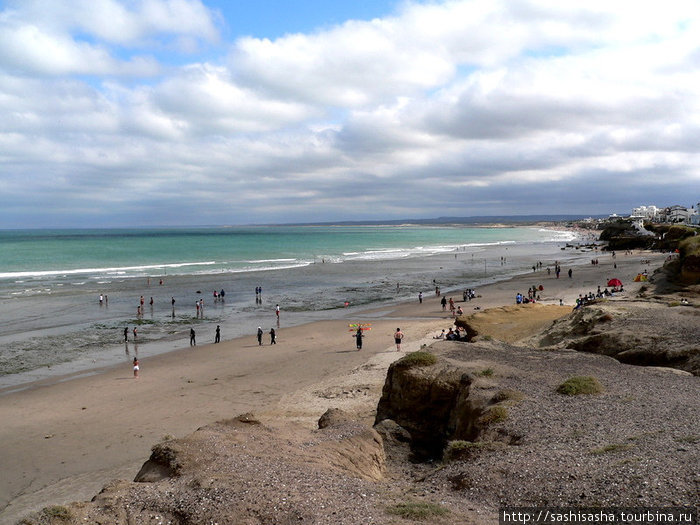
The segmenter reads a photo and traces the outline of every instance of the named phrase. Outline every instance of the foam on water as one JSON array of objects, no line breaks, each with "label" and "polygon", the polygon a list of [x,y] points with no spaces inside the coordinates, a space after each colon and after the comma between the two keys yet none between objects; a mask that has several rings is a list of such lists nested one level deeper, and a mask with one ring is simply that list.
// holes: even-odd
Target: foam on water
[{"label": "foam on water", "polygon": [[[205,333],[220,323],[225,339],[253,333],[257,326],[272,323],[276,302],[283,306],[283,327],[315,320],[345,317],[368,305],[380,305],[431,291],[434,278],[443,289],[473,287],[525,271],[548,252],[562,261],[566,255],[553,243],[573,241],[572,233],[536,228],[374,227],[252,228],[141,232],[137,231],[74,233],[11,235],[0,253],[0,318],[0,386],[19,383],[24,372],[31,371],[31,378],[87,366],[96,359],[101,363],[124,361],[123,327],[134,326],[139,297],[154,298],[153,309],[147,304],[141,321],[139,350],[141,356],[185,346],[190,325]],[[195,320],[194,301],[205,299],[205,320]],[[212,303],[212,290],[226,290],[226,302]],[[255,301],[254,287],[263,286],[262,302]],[[109,295],[109,305],[98,305],[99,294]],[[508,266],[498,265],[499,258],[508,255]],[[192,257],[197,253],[205,254],[200,262]]]}]

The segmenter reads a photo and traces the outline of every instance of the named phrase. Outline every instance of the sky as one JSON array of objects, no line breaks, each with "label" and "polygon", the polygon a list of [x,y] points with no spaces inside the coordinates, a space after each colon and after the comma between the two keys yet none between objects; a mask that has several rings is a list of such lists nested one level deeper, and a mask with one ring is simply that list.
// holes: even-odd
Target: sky
[{"label": "sky", "polygon": [[581,3],[556,0],[452,0],[446,1],[322,0],[0,0],[0,228],[185,226],[509,215],[630,213],[636,205],[696,205],[700,199],[700,1],[590,0]]}]

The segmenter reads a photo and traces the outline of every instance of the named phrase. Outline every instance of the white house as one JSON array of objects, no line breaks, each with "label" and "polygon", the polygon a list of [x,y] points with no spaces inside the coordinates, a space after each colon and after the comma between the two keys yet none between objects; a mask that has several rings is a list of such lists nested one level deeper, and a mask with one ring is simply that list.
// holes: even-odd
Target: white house
[{"label": "white house", "polygon": [[690,211],[692,212],[689,218],[689,223],[693,225],[700,225],[700,203],[695,204],[697,205]]},{"label": "white house", "polygon": [[691,215],[691,211],[684,207],[679,205],[674,205],[664,209],[665,222],[672,223],[687,223]]},{"label": "white house", "polygon": [[647,206],[640,206],[632,209],[632,217],[636,218],[640,218],[651,221],[657,220],[659,215],[660,209],[653,205]]}]

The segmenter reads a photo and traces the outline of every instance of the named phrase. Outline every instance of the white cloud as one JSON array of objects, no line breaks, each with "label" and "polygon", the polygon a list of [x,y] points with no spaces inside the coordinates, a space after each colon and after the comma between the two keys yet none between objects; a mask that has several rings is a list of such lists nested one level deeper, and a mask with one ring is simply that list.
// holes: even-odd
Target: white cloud
[{"label": "white cloud", "polygon": [[106,48],[77,41],[65,34],[50,34],[33,25],[22,25],[20,26],[4,26],[0,32],[0,62],[7,70],[16,72],[20,71],[24,74],[49,75],[125,75],[148,76],[156,74],[160,69],[155,60],[145,57],[139,57],[126,61],[115,59]]},{"label": "white cloud", "polygon": [[415,44],[412,39],[394,19],[365,22],[352,21],[326,32],[310,35],[290,35],[274,41],[246,38],[237,42],[230,59],[230,64],[236,78],[246,85],[255,85],[275,95],[294,98],[319,104],[353,108],[392,99],[401,94],[417,93],[447,80],[454,74],[454,67],[438,49],[427,49]]},{"label": "white cloud", "polygon": [[290,123],[298,123],[316,114],[308,106],[295,102],[261,96],[252,89],[238,85],[231,81],[225,69],[205,64],[184,68],[176,75],[159,84],[152,92],[152,103],[165,112],[180,117],[194,127],[196,132],[205,135],[256,132],[275,130]]},{"label": "white cloud", "polygon": [[[12,3],[12,7],[0,13],[0,67],[29,75],[102,75],[151,76],[159,74],[163,70],[151,55],[151,50],[158,51],[172,47],[188,51],[196,50],[199,42],[216,42],[219,37],[212,14],[199,0],[142,0],[126,4],[112,0],[76,0],[61,2],[45,2],[38,0],[25,0]],[[119,45],[135,54],[123,58]],[[149,51],[140,53],[145,46]]]},{"label": "white cloud", "polygon": [[47,2],[40,0],[17,0],[9,3],[14,6],[4,17],[25,22],[30,21],[52,33],[64,33],[71,34],[76,31],[107,43],[134,46],[148,42],[158,35],[175,35],[190,36],[210,42],[216,42],[219,37],[212,12],[199,0],[135,0],[127,2],[114,0],[64,0],[60,2]]},{"label": "white cloud", "polygon": [[[63,200],[57,215],[73,208],[75,217],[105,213],[106,220],[162,211],[165,222],[198,222],[197,209],[207,208],[206,222],[253,222],[511,213],[623,211],[648,194],[663,199],[685,198],[700,184],[700,103],[696,94],[700,79],[700,13],[696,2],[681,0],[640,7],[637,2],[592,0],[575,8],[552,0],[473,0],[404,4],[401,10],[380,19],[348,22],[309,34],[291,34],[273,41],[248,37],[220,44],[215,12],[199,1],[171,0],[41,2],[29,0],[0,11],[0,161],[5,192],[0,205],[18,218],[20,202],[30,203],[23,213],[50,212],[58,194]],[[613,197],[603,191],[610,181],[625,191]],[[207,55],[196,56],[202,44],[211,46]],[[31,193],[22,189],[31,180]],[[9,218],[0,212],[0,225]]]}]

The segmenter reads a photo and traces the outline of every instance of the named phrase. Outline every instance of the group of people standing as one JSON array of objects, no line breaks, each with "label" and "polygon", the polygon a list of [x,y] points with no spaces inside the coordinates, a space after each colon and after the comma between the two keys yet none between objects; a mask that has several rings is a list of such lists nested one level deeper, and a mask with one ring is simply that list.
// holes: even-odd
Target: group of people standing
[{"label": "group of people standing", "polygon": [[[276,344],[276,332],[274,328],[270,328],[269,334],[270,338],[270,345],[275,344]],[[260,325],[257,329],[257,336],[258,344],[261,345],[263,344],[262,341],[264,333]]]}]

